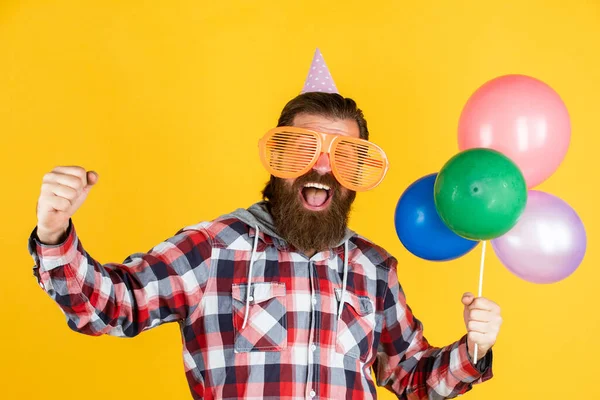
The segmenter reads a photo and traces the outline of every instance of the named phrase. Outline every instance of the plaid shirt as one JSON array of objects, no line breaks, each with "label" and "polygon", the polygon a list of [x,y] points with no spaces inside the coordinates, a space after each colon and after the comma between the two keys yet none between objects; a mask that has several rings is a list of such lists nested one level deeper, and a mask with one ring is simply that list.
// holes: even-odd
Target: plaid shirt
[{"label": "plaid shirt", "polygon": [[[192,397],[196,399],[376,399],[376,388],[370,372],[375,372],[377,383],[396,393],[400,399],[434,399],[451,398],[469,391],[474,384],[491,378],[491,352],[475,367],[467,353],[466,336],[444,348],[431,347],[424,337],[422,324],[413,316],[397,279],[397,261],[384,250],[354,233],[347,242],[347,254],[344,246],[321,252],[308,258],[281,240],[253,227],[230,214],[212,221],[185,228],[147,253],[130,255],[122,264],[100,264],[85,251],[72,223],[67,238],[62,244],[51,246],[41,244],[33,231],[29,241],[29,250],[36,263],[34,271],[40,285],[62,309],[72,330],[86,334],[131,337],[166,322],[179,321],[184,346],[183,359]],[[345,256],[348,260],[347,286],[342,313],[338,319]],[[248,289],[249,259],[254,255],[247,324],[243,327]]]}]

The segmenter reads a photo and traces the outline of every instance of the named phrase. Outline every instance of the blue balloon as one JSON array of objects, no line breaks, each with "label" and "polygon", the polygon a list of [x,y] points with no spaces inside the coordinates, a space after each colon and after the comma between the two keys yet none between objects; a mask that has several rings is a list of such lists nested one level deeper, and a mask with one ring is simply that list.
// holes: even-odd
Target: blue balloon
[{"label": "blue balloon", "polygon": [[434,202],[434,185],[437,173],[433,173],[417,180],[406,189],[398,201],[395,212],[395,228],[400,241],[407,250],[418,257],[432,261],[448,261],[463,256],[474,248],[479,243],[458,236],[447,227],[438,215]]}]

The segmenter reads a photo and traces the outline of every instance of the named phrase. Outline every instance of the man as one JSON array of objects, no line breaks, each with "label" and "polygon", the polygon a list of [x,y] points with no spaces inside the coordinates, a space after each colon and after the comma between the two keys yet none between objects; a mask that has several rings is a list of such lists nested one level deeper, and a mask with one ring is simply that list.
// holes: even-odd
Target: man
[{"label": "man", "polygon": [[[38,224],[30,238],[30,251],[36,262],[35,272],[40,284],[65,312],[70,327],[83,334],[131,337],[165,322],[179,321],[184,344],[183,359],[192,397],[198,399],[282,398],[376,399],[376,389],[370,373],[373,368],[378,382],[404,399],[438,399],[455,397],[491,377],[492,346],[495,342],[501,322],[499,307],[491,301],[464,294],[466,335],[446,348],[434,348],[424,339],[422,325],[412,314],[397,279],[396,260],[384,250],[346,228],[349,211],[357,190],[366,190],[382,180],[387,164],[383,151],[368,142],[367,123],[354,101],[331,91],[327,93],[306,91],[289,102],[283,110],[277,127],[261,140],[261,159],[272,177],[263,192],[264,201],[213,220],[188,227],[145,254],[133,254],[122,264],[100,264],[85,251],[75,231],[71,218],[98,180],[98,175],[79,167],[58,167],[44,177],[38,205]],[[474,360],[474,346],[478,344],[478,360]]]}]

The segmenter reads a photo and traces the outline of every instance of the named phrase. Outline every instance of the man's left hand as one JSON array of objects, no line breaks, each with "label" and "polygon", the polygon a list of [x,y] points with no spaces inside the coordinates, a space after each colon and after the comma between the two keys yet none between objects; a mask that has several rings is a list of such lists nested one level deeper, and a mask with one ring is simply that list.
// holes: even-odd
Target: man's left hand
[{"label": "man's left hand", "polygon": [[[473,293],[467,292],[462,296],[462,302],[464,305],[464,319],[468,334],[468,351],[475,363],[485,355],[495,343],[502,323],[501,310],[497,304],[490,300],[483,297],[476,298]],[[474,355],[475,343],[478,347],[477,360],[474,360]]]}]

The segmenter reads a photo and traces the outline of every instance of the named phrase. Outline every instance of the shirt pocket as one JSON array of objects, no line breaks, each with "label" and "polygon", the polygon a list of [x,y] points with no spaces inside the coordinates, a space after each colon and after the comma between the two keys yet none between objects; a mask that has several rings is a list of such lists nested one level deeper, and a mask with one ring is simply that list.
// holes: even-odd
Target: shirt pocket
[{"label": "shirt pocket", "polygon": [[248,317],[246,326],[242,328],[245,314],[246,300],[248,289],[248,284],[232,284],[233,323],[235,332],[234,345],[234,351],[239,352],[262,351],[278,351],[287,347],[286,287],[284,283],[274,282],[260,282],[251,284]]},{"label": "shirt pocket", "polygon": [[[337,321],[336,346],[336,351],[347,356],[365,361],[370,356],[374,338],[375,320],[375,316],[373,303],[369,297],[365,296],[359,296],[347,290],[341,316]],[[338,307],[341,300],[341,289],[335,289],[336,298],[338,302]]]}]

